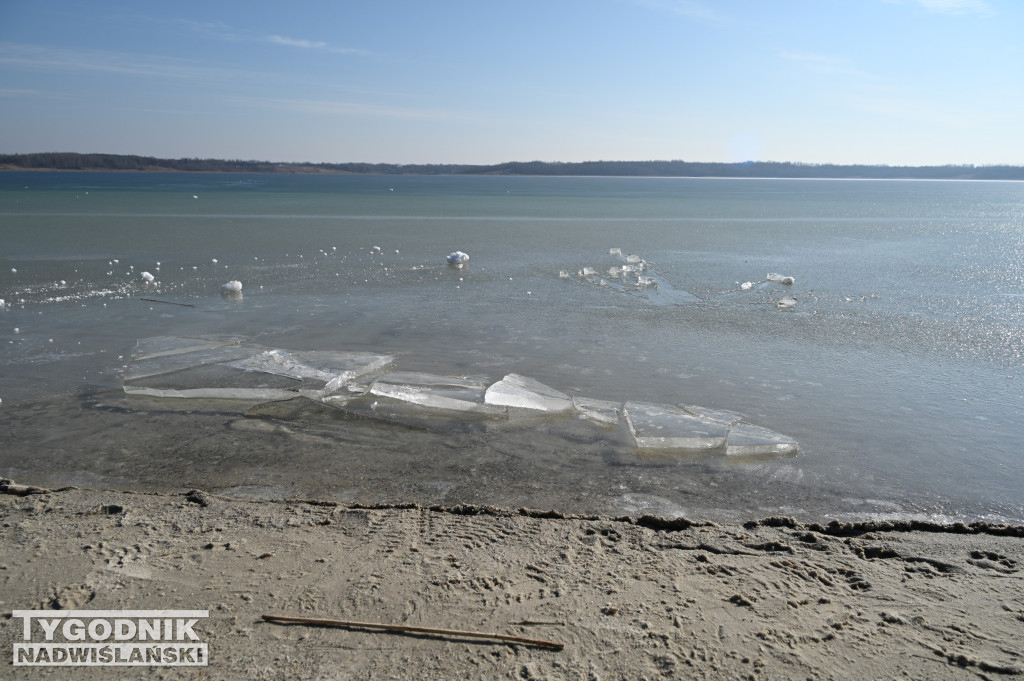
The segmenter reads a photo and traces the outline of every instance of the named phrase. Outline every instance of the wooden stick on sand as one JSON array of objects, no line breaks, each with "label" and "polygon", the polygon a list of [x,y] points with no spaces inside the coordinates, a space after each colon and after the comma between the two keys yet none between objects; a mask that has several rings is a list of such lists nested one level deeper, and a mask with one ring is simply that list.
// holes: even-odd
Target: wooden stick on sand
[{"label": "wooden stick on sand", "polygon": [[269,622],[331,627],[368,629],[439,636],[491,639],[504,642],[543,647],[555,650],[562,650],[564,646],[562,643],[538,639],[527,638],[511,635],[413,626],[394,624],[374,623],[329,619],[324,619],[264,614],[261,619]]}]

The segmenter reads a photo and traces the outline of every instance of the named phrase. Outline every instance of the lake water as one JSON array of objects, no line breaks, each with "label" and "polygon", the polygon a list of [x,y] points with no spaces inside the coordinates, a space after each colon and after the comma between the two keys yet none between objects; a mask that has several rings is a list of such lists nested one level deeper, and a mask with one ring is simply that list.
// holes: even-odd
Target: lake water
[{"label": "lake water", "polygon": [[[805,518],[885,516],[1024,521],[1024,184],[1005,182],[844,181],[645,178],[228,175],[208,174],[0,173],[0,324],[0,475],[26,482],[169,490],[199,487],[241,496],[307,496],[362,501],[470,502],[606,513],[644,513],[732,519],[783,513]],[[122,374],[138,338],[170,336],[242,336],[262,346],[295,350],[346,350],[396,354],[398,370],[498,378],[515,371],[562,391],[603,400],[693,404],[732,411],[800,442],[795,458],[729,461],[722,457],[644,457],[625,436],[572,420],[542,419],[516,427],[421,430],[311,415],[277,421],[244,419],[245,408],[228,402],[130,397],[120,391]],[[643,259],[653,286],[610,274],[630,253]],[[462,270],[447,266],[444,256],[459,249],[472,257]],[[222,297],[218,288],[230,279],[243,282],[242,297]],[[792,286],[765,280],[769,272],[794,277]]]}]

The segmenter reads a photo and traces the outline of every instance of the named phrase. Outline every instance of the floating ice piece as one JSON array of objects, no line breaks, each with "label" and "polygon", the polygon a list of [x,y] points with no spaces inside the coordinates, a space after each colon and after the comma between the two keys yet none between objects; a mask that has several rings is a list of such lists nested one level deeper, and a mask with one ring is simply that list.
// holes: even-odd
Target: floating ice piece
[{"label": "floating ice piece", "polygon": [[790,296],[782,299],[778,301],[777,305],[779,309],[794,309],[798,301],[796,298]]},{"label": "floating ice piece", "polygon": [[432,409],[502,415],[506,412],[503,408],[485,403],[486,379],[448,377],[419,373],[397,372],[383,376],[375,381],[369,391],[373,395],[399,400]]},{"label": "floating ice piece", "polygon": [[583,277],[587,277],[596,275],[597,273],[593,267],[585,266],[579,272],[579,276]]},{"label": "floating ice piece", "polygon": [[795,280],[792,276],[786,276],[775,273],[768,273],[766,277],[768,281],[770,281],[786,285],[790,285],[794,284]]},{"label": "floating ice piece", "polygon": [[568,271],[566,270],[560,270],[559,275],[560,279],[569,279],[570,275]]},{"label": "floating ice piece", "polygon": [[155,279],[154,275],[147,271],[143,271],[140,276],[147,283],[152,283]]},{"label": "floating ice piece", "polygon": [[626,258],[626,262],[630,264],[639,264],[644,262],[641,257],[633,254],[627,254]]},{"label": "floating ice piece", "polygon": [[[381,252],[381,247],[377,246],[372,246],[373,250],[377,252]],[[468,255],[467,258],[468,260]]]},{"label": "floating ice piece", "polygon": [[231,280],[221,285],[220,290],[227,293],[236,293],[241,292],[242,288],[242,283],[237,280]]},{"label": "floating ice piece", "polygon": [[9,308],[8,307],[4,299],[0,299],[0,311],[5,311]]},{"label": "floating ice piece", "polygon": [[628,425],[637,447],[641,449],[675,449],[705,452],[724,448],[726,444],[727,425],[700,418],[674,406],[636,402],[627,402],[624,406],[624,411]]},{"label": "floating ice piece", "polygon": [[736,424],[730,428],[727,439],[726,456],[786,456],[796,454],[798,450],[798,443],[792,438],[759,426],[748,424]]},{"label": "floating ice piece", "polygon": [[642,275],[637,277],[637,283],[642,287],[652,287],[657,288],[658,286],[657,281],[652,277]]},{"label": "floating ice piece", "polygon": [[485,392],[485,402],[489,404],[553,412],[569,411],[573,407],[572,399],[567,395],[541,383],[537,380],[512,373],[507,375],[501,380],[491,385]]},{"label": "floating ice piece", "polygon": [[745,282],[740,285],[740,289],[743,291],[749,291],[753,286],[753,282],[749,281]]},{"label": "floating ice piece", "polygon": [[575,396],[572,398],[574,407],[581,417],[605,425],[617,425],[619,421],[619,417],[622,409],[622,404],[618,403]]},{"label": "floating ice piece", "polygon": [[610,248],[609,251],[609,255],[614,256],[620,256],[621,258],[622,253],[621,248]]},{"label": "floating ice piece", "polygon": [[739,422],[744,418],[743,415],[732,411],[713,409],[695,405],[678,404],[678,407],[691,414],[700,418],[727,426],[731,426]]},{"label": "floating ice piece", "polygon": [[446,259],[449,264],[456,265],[461,265],[465,263],[470,259],[469,255],[464,252],[460,251],[455,251],[447,256]]},{"label": "floating ice piece", "polygon": [[127,393],[164,397],[273,400],[290,399],[300,395],[320,399],[340,389],[350,380],[381,369],[394,360],[394,356],[337,352],[289,352],[240,344],[242,339],[205,339],[166,337],[140,340],[132,361],[125,373],[123,390]]}]

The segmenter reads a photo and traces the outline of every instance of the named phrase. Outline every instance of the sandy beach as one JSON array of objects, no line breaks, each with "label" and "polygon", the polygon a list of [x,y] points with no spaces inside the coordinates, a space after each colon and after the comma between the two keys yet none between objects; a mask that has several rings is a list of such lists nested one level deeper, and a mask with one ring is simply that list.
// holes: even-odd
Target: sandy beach
[{"label": "sandy beach", "polygon": [[[589,517],[485,507],[363,506],[311,500],[236,500],[205,493],[157,494],[75,488],[48,490],[4,480],[0,485],[0,636],[8,678],[73,678],[352,679],[653,679],[658,678],[749,679],[993,679],[1024,675],[1024,527],[980,525],[944,527],[925,523],[805,524],[783,517],[732,525],[641,517]],[[204,668],[13,667],[11,650],[22,638],[22,621],[11,612],[27,610],[209,610],[194,630],[208,646],[209,664]],[[562,649],[498,640],[266,622],[267,614],[440,628],[523,637],[559,643]]]}]

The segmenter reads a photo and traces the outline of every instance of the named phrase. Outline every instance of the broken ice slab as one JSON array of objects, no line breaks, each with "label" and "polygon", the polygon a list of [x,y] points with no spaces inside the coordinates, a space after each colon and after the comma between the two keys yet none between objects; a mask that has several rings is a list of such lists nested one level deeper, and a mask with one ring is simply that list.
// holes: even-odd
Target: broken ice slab
[{"label": "broken ice slab", "polygon": [[726,444],[727,425],[701,418],[675,406],[635,402],[627,402],[623,408],[629,428],[637,447],[641,449],[674,449],[706,452],[724,448]]},{"label": "broken ice slab", "polygon": [[126,393],[166,397],[275,400],[293,398],[298,395],[320,398],[338,390],[355,378],[382,369],[394,360],[394,356],[343,352],[289,352],[242,344],[243,339],[191,338],[164,337],[140,340],[132,362],[126,370],[123,385]]},{"label": "broken ice slab", "polygon": [[249,346],[230,345],[224,346],[207,347],[173,353],[172,352],[135,356],[123,374],[126,380],[132,380],[186,370],[207,365],[215,365],[244,359],[259,352],[261,348]]},{"label": "broken ice slab", "polygon": [[792,438],[759,426],[748,424],[736,424],[730,428],[727,439],[726,456],[787,456],[796,454],[798,450],[798,443]]},{"label": "broken ice slab", "polygon": [[622,405],[618,403],[575,396],[572,399],[574,406],[580,417],[585,419],[590,420],[602,425],[618,425]]},{"label": "broken ice slab", "polygon": [[679,404],[678,407],[691,414],[700,418],[725,425],[730,426],[739,422],[744,418],[741,414],[735,412],[708,408],[696,405],[691,405]]},{"label": "broken ice slab", "polygon": [[501,380],[487,388],[484,399],[487,404],[552,412],[558,412],[571,410],[573,406],[572,399],[567,395],[545,385],[534,379],[513,373],[507,375]]},{"label": "broken ice slab", "polygon": [[323,381],[322,391],[325,395],[336,391],[349,382],[359,377],[382,369],[395,360],[394,356],[365,353],[313,351],[291,353],[283,350],[269,350],[229,364],[229,366],[246,370],[280,375],[300,380]]},{"label": "broken ice slab", "polygon": [[132,355],[132,360],[147,359],[167,355],[172,355],[231,346],[238,346],[245,342],[244,338],[233,336],[196,338],[192,337],[162,336],[139,339]]},{"label": "broken ice slab", "polygon": [[176,398],[208,399],[280,400],[293,398],[303,394],[300,390],[315,392],[323,383],[318,383],[314,386],[305,385],[300,381],[283,376],[247,371],[220,364],[204,364],[176,371],[125,379],[123,389],[126,394]]},{"label": "broken ice slab", "polygon": [[485,403],[486,379],[437,376],[423,373],[396,372],[377,379],[369,390],[371,394],[411,403],[429,409],[480,413],[478,414],[504,415],[505,411],[502,407]]},{"label": "broken ice slab", "polygon": [[786,285],[791,285],[795,283],[794,277],[779,274],[775,273],[767,273],[766,280]]}]

